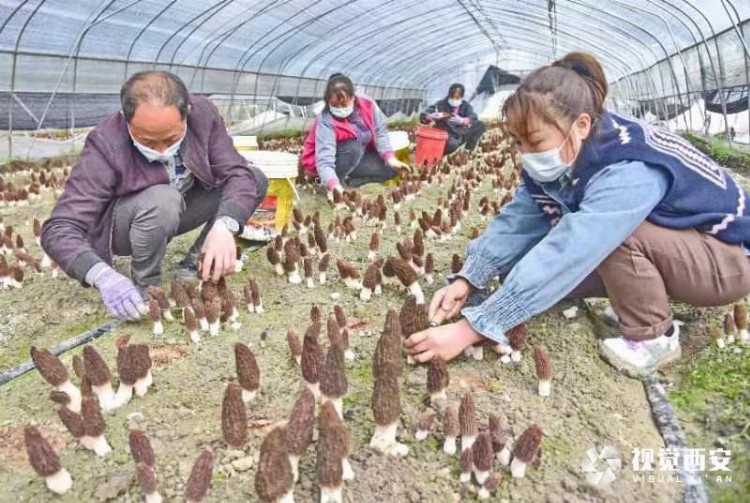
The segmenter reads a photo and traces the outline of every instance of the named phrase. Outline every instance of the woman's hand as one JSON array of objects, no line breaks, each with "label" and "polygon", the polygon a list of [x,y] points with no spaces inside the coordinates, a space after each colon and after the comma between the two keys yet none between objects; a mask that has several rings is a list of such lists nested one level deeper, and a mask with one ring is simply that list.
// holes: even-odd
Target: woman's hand
[{"label": "woman's hand", "polygon": [[341,195],[343,195],[344,188],[339,184],[337,183],[327,190],[327,197],[329,202],[333,203],[334,201],[334,192],[337,192]]},{"label": "woman's hand", "polygon": [[458,278],[451,284],[442,288],[435,293],[428,310],[428,317],[433,325],[440,325],[444,320],[453,318],[458,314],[465,304],[473,289],[469,282],[462,278]]},{"label": "woman's hand", "polygon": [[405,341],[406,351],[417,361],[423,363],[429,362],[434,356],[438,356],[447,361],[452,359],[462,353],[467,346],[481,342],[485,339],[471,327],[467,320],[464,319],[458,322],[428,329],[414,334]]},{"label": "woman's hand", "polygon": [[392,157],[387,161],[387,165],[391,168],[408,172],[410,171],[410,166],[404,163],[399,160],[394,156],[395,157]]}]

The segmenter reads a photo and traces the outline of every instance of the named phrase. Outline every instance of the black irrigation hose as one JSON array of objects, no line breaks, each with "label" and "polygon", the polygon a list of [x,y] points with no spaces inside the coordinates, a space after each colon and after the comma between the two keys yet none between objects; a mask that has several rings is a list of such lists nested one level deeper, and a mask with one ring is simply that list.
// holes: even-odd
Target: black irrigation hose
[{"label": "black irrigation hose", "polygon": [[[123,323],[120,319],[106,323],[100,326],[82,333],[55,346],[49,352],[57,356],[67,351],[97,338],[108,332]],[[33,361],[28,361],[22,364],[1,373],[0,374],[0,386],[1,386],[35,368]]]},{"label": "black irrigation hose", "polygon": [[[651,375],[643,379],[643,384],[651,407],[652,413],[667,448],[673,449],[682,454],[686,452],[689,448],[686,438],[667,396],[666,391],[656,376]],[[702,477],[692,472],[685,471],[683,463],[679,463],[679,473],[685,485],[683,503],[709,503]]]}]

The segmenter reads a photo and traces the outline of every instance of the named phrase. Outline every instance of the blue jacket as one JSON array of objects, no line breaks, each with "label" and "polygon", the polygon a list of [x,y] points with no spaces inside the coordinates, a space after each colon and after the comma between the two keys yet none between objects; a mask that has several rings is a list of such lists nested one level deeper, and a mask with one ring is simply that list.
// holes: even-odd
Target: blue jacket
[{"label": "blue jacket", "polygon": [[[750,209],[747,205],[747,194],[721,166],[679,136],[609,112],[603,112],[592,141],[586,142],[575,163],[572,176],[577,182],[574,198],[578,203],[583,199],[589,180],[603,168],[624,159],[641,161],[664,172],[668,177],[670,186],[666,195],[648,216],[650,222],[664,227],[676,229],[696,229],[711,234],[728,243],[739,244],[750,241]],[[530,192],[546,210],[549,217],[555,219],[554,203],[544,200],[544,191],[524,171],[524,180]]]},{"label": "blue jacket", "polygon": [[[675,228],[695,228],[709,232],[728,242],[750,242],[744,205],[746,195],[723,169],[669,133],[652,129],[612,114],[604,113],[598,130],[585,145],[570,173],[551,183],[537,183],[525,176],[513,199],[491,223],[485,233],[468,244],[466,262],[458,274],[448,278],[463,277],[481,292],[492,277],[507,273],[504,284],[481,304],[464,308],[462,312],[474,329],[486,337],[507,345],[505,334],[508,330],[555,305],[571,291],[647,219],[658,225]],[[691,160],[689,164],[680,158],[686,156]]]}]

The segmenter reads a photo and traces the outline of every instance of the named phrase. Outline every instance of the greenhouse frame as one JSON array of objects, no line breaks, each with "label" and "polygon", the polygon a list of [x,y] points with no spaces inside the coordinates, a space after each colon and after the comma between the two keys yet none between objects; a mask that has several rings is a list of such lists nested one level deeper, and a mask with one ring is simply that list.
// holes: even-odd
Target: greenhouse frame
[{"label": "greenhouse frame", "polygon": [[[600,58],[611,83],[610,108],[676,129],[721,136],[748,144],[750,62],[750,3],[734,0],[604,0],[525,0],[493,1],[471,0],[416,2],[353,0],[348,2],[277,0],[266,2],[221,0],[209,3],[186,0],[120,0],[102,1],[25,0],[0,2],[0,124],[7,138],[2,142],[6,157],[44,155],[46,150],[28,139],[30,132],[66,130],[72,143],[109,112],[118,108],[118,88],[129,74],[146,68],[167,69],[183,77],[192,91],[213,97],[233,130],[253,133],[305,128],[315,114],[326,78],[338,70],[351,76],[362,92],[376,99],[389,116],[399,120],[412,116],[421,104],[441,95],[452,81],[462,81],[473,91],[491,65],[517,77],[572,50],[585,50]],[[499,104],[486,91],[472,96],[485,117],[497,116]],[[513,89],[508,83],[495,91]]]}]

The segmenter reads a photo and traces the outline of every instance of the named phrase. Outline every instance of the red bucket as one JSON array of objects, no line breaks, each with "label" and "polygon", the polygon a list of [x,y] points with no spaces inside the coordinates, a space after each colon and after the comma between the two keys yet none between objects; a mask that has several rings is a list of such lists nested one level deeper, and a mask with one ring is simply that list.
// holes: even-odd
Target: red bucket
[{"label": "red bucket", "polygon": [[426,126],[418,127],[416,135],[415,164],[418,168],[423,167],[426,160],[428,166],[432,166],[443,157],[445,147],[448,137],[448,133],[441,129]]}]

